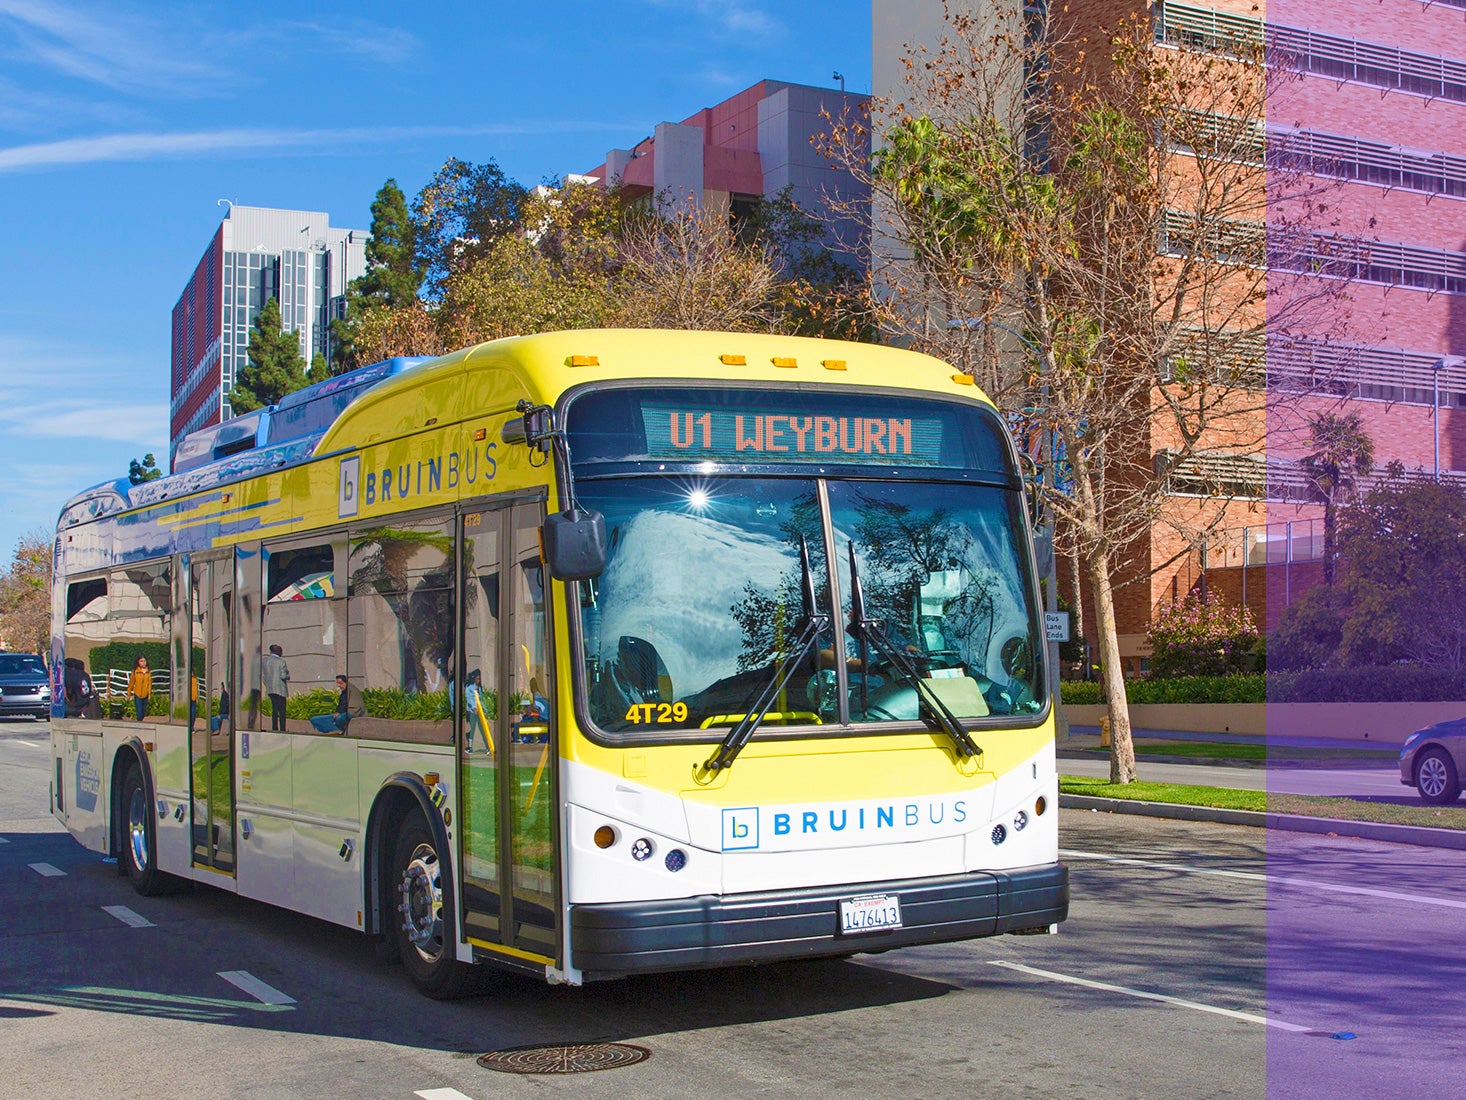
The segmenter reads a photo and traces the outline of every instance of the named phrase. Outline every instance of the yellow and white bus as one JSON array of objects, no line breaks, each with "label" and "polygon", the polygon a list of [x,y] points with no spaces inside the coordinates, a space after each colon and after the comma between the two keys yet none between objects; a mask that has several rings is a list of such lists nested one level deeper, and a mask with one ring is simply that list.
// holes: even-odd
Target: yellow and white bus
[{"label": "yellow and white bus", "polygon": [[384,937],[424,993],[451,997],[486,963],[572,984],[644,972],[856,953],[997,934],[1052,931],[1068,912],[1067,870],[1058,862],[1056,764],[1031,542],[1016,456],[1002,421],[968,377],[927,356],[884,347],[768,335],[586,330],[499,340],[429,361],[394,360],[305,389],[250,422],[190,437],[174,475],[146,484],[110,483],[77,495],[61,513],[55,544],[51,809],[85,847],[112,855],[143,894],[189,879]]}]

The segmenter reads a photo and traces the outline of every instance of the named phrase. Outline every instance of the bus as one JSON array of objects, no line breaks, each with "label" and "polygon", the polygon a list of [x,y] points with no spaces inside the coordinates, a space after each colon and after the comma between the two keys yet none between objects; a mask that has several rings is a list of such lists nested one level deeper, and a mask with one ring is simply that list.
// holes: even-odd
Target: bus
[{"label": "bus", "polygon": [[845,955],[1001,934],[1055,932],[1068,913],[1067,869],[1058,861],[1056,760],[1032,539],[1017,456],[1004,421],[967,375],[923,354],[880,346],[771,335],[584,329],[504,339],[372,374],[369,386],[331,382],[293,396],[291,417],[188,449],[208,459],[148,484],[108,483],[79,494],[62,509],[54,545],[51,811],[84,847],[110,856],[143,895],[191,880],[379,937],[424,994],[458,996],[488,965],[567,985],[650,972]]}]

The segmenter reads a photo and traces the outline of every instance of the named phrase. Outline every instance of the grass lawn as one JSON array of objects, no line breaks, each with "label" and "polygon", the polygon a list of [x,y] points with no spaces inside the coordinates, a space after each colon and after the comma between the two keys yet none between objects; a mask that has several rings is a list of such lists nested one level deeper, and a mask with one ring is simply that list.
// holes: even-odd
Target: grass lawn
[{"label": "grass lawn", "polygon": [[[1298,746],[1268,746],[1261,744],[1220,741],[1200,741],[1166,742],[1135,741],[1137,756],[1154,755],[1183,756],[1218,759],[1287,761],[1292,760],[1396,760],[1398,755],[1394,750],[1384,749],[1322,748]],[[1109,749],[1089,748],[1082,751],[1108,755]]]},{"label": "grass lawn", "polygon": [[1158,802],[1263,812],[1268,808],[1266,792],[1204,786],[1138,781],[1123,785],[1113,785],[1104,779],[1060,775],[1060,793],[1130,800]]},{"label": "grass lawn", "polygon": [[1146,801],[1220,808],[1434,828],[1466,829],[1466,803],[1437,808],[1423,803],[1401,804],[1330,797],[1294,795],[1201,786],[1136,781],[1130,784],[1115,786],[1103,779],[1068,776],[1060,776],[1060,793],[1129,800]]}]

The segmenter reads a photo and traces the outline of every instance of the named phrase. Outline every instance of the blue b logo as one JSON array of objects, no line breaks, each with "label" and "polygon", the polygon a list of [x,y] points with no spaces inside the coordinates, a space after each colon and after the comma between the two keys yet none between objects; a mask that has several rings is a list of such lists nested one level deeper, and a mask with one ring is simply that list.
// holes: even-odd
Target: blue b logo
[{"label": "blue b logo", "polygon": [[722,847],[724,851],[757,849],[759,845],[758,820],[758,811],[756,807],[745,807],[722,810]]}]

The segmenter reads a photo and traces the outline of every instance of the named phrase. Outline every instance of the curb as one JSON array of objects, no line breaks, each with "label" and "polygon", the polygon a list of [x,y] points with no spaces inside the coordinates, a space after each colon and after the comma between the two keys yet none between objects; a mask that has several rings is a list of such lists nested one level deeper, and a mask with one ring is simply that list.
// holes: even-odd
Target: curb
[{"label": "curb", "polygon": [[1060,808],[1087,810],[1180,820],[1228,824],[1440,848],[1466,850],[1466,830],[1454,830],[1238,810],[1066,794],[1060,794]]}]

